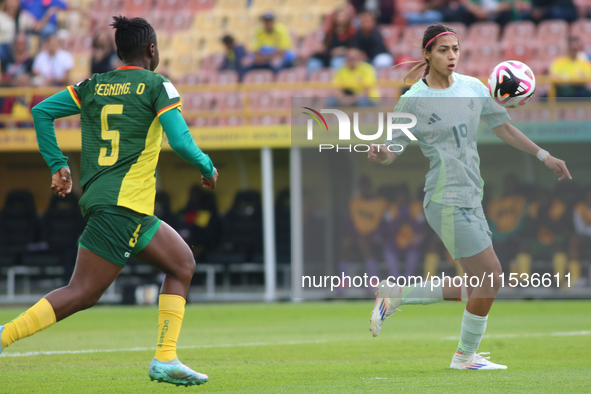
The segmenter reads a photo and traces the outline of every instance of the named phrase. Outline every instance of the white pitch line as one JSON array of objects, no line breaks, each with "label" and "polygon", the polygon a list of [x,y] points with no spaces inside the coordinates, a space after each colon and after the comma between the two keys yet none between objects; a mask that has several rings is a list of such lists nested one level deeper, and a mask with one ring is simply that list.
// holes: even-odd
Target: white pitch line
[{"label": "white pitch line", "polygon": [[[131,352],[155,350],[155,347],[136,347],[134,348],[106,349],[69,350],[47,351],[38,351],[18,353],[3,353],[0,357],[26,357],[42,355],[82,354],[95,353]],[[309,344],[322,343],[327,342],[324,340],[312,340],[308,341],[300,341],[274,342],[243,343],[241,344],[218,344],[200,345],[178,346],[179,349],[190,349],[213,348],[253,347],[260,346],[288,345]]]},{"label": "white pitch line", "polygon": [[[573,331],[569,332],[564,332],[542,333],[518,334],[508,334],[488,335],[484,335],[483,338],[488,339],[510,338],[529,337],[541,337],[564,336],[582,336],[591,335],[591,331]],[[461,338],[458,336],[452,336],[448,337],[440,338],[443,340],[458,340]]]}]

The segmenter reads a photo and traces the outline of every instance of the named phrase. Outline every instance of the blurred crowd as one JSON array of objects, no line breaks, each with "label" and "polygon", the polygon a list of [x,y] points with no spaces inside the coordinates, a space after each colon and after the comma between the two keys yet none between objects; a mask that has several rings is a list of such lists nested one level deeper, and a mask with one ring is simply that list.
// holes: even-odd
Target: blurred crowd
[{"label": "blurred crowd", "polygon": [[[493,245],[507,278],[510,273],[522,274],[545,273],[558,274],[563,284],[566,273],[570,273],[570,287],[587,285],[586,280],[582,274],[581,260],[591,260],[591,185],[582,188],[575,184],[561,184],[553,191],[520,183],[515,175],[509,175],[505,178],[502,196],[488,200],[489,192],[485,191],[483,204],[492,234]],[[351,198],[342,236],[339,270],[350,276],[354,261],[363,261],[367,275],[381,277],[385,274],[397,277],[421,275],[425,277],[437,275],[442,271],[461,273],[461,267],[446,251],[440,239],[426,222],[423,210],[423,189],[419,189],[414,200],[406,184],[382,186],[374,192],[370,177],[362,176],[358,184],[358,195]],[[383,261],[387,272],[380,271],[379,261]],[[448,264],[439,267],[441,260]]]},{"label": "blurred crowd", "polygon": [[[420,52],[411,54],[409,48],[388,37],[388,28],[410,28],[414,25],[432,23],[441,21],[466,27],[482,21],[494,21],[502,28],[510,22],[524,20],[537,23],[547,20],[563,20],[568,22],[591,16],[591,8],[584,5],[576,5],[570,0],[431,0],[423,1],[393,0],[350,0],[346,4],[326,14],[317,30],[298,36],[272,10],[260,14],[253,42],[243,42],[242,36],[232,34],[232,26],[226,29],[228,33],[216,38],[223,44],[224,52],[208,59],[214,59],[215,72],[235,71],[240,82],[252,70],[271,70],[274,74],[290,68],[302,69],[311,80],[326,80],[312,76],[329,69],[333,85],[330,106],[371,106],[380,95],[379,82],[393,65],[421,56]],[[73,56],[71,51],[77,32],[62,29],[57,13],[75,11],[91,19],[88,9],[79,9],[62,0],[5,0],[0,3],[0,62],[2,74],[0,87],[64,86],[96,73],[111,71],[120,65],[114,46],[112,31],[102,24],[96,25],[90,37],[89,56],[80,73],[79,55]],[[591,78],[591,64],[582,38],[589,34],[568,37],[568,50],[559,50],[548,69],[551,74],[566,80]],[[0,114],[12,115],[13,122],[3,122],[5,127],[29,127],[31,122],[21,121],[28,117],[30,108],[43,98],[26,96],[22,97],[0,97]],[[567,82],[557,88],[558,96],[589,97],[589,91],[585,85],[572,85]],[[465,63],[479,62],[480,55],[472,47],[470,57]],[[166,74],[172,70],[165,65],[158,70]],[[539,45],[543,45],[544,37],[539,37]],[[191,83],[184,80],[174,82]]]}]

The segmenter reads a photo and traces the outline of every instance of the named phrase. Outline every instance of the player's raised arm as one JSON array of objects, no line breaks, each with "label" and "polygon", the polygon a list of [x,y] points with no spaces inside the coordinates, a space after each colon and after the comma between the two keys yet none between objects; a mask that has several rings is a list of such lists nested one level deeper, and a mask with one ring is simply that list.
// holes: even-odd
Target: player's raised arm
[{"label": "player's raised arm", "polygon": [[519,129],[507,122],[493,128],[493,129],[497,137],[512,146],[520,150],[530,154],[535,155],[549,168],[553,170],[555,174],[559,176],[559,182],[567,178],[573,180],[564,161],[552,156],[546,151],[542,149],[521,132]]},{"label": "player's raised arm", "polygon": [[63,91],[52,96],[35,106],[31,111],[40,152],[45,160],[51,171],[52,175],[52,183],[51,188],[57,194],[62,197],[71,192],[72,186],[70,171],[67,163],[68,157],[64,156],[57,143],[54,120],[80,113],[79,103],[75,102],[69,91]]},{"label": "player's raised arm", "polygon": [[214,189],[217,180],[218,174],[210,158],[199,149],[195,143],[187,125],[179,110],[176,108],[160,115],[160,122],[168,138],[170,145],[175,153],[198,168],[202,175],[202,182],[204,187],[210,189]]}]

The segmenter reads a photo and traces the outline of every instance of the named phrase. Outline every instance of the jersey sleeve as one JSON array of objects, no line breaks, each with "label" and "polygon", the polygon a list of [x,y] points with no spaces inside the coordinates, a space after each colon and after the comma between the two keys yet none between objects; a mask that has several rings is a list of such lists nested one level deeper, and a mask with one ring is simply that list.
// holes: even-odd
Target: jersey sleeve
[{"label": "jersey sleeve", "polygon": [[[392,150],[396,151],[397,155],[401,155],[406,149],[411,140],[408,137],[400,128],[397,128],[392,130],[392,139],[387,139],[384,143],[385,146],[391,145],[398,145]],[[402,96],[399,101],[395,108],[395,112],[413,112],[409,111],[410,103],[408,102],[414,100],[411,98]],[[406,123],[410,123],[410,119],[406,118],[394,118],[393,123],[401,124]],[[401,145],[402,149],[399,153],[400,147]]]},{"label": "jersey sleeve", "polygon": [[510,116],[508,114],[506,109],[494,101],[489,92],[487,88],[483,83],[476,79],[476,81],[479,91],[478,93],[483,97],[482,107],[481,118],[489,127],[494,128],[511,120]]},{"label": "jersey sleeve", "polygon": [[179,108],[181,105],[180,95],[174,86],[168,79],[162,77],[157,80],[155,88],[153,90],[153,104],[155,113],[159,118],[164,113],[175,108]]},{"label": "jersey sleeve", "polygon": [[73,85],[67,87],[67,91],[69,92],[71,98],[80,110],[82,105],[82,100],[83,94],[87,87],[89,86],[91,79],[85,80]]}]

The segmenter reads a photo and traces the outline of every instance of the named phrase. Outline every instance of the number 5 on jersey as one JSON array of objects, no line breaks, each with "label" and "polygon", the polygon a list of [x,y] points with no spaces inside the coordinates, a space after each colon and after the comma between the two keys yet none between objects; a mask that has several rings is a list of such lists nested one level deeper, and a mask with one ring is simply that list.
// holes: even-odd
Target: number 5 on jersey
[{"label": "number 5 on jersey", "polygon": [[110,155],[107,155],[108,149],[107,147],[101,147],[98,160],[98,164],[101,166],[111,166],[117,162],[119,153],[120,134],[118,130],[109,130],[108,121],[108,115],[121,115],[123,111],[123,104],[112,104],[110,105],[106,105],[102,108],[101,115],[101,138],[107,141],[111,141],[111,151]]}]

